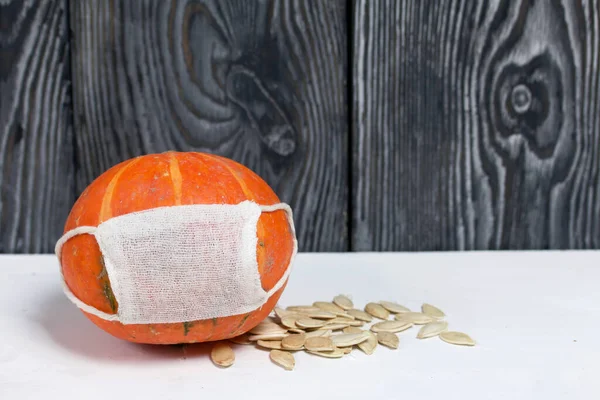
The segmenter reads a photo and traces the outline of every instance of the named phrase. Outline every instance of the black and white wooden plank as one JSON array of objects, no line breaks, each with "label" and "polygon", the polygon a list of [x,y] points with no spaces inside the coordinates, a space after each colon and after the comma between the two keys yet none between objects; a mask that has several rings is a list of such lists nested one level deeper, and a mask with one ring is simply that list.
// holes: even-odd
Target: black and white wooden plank
[{"label": "black and white wooden plank", "polygon": [[53,251],[55,242],[59,237],[75,195],[74,178],[69,46],[67,1],[61,0],[33,1],[5,0],[0,2],[0,253],[44,253]]},{"label": "black and white wooden plank", "polygon": [[353,191],[352,242],[354,250],[551,249],[600,248],[599,146],[600,142],[600,3],[596,1],[470,0],[431,1],[359,0],[355,1],[353,75]]},{"label": "black and white wooden plank", "polygon": [[133,156],[170,150],[211,152],[237,160],[261,175],[294,210],[300,248],[304,251],[342,251],[348,248],[347,216],[348,152],[346,3],[342,0],[321,1],[299,0],[248,1],[244,0],[196,1],[129,1],[81,0],[72,3],[74,106],[76,128],[77,188],[79,192],[110,166]]}]

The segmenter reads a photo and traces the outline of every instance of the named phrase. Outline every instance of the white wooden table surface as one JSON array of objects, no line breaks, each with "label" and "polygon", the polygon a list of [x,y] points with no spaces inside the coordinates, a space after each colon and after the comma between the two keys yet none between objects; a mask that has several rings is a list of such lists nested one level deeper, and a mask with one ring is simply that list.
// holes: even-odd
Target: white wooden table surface
[{"label": "white wooden table surface", "polygon": [[56,259],[52,256],[0,256],[0,399],[162,399],[379,399],[600,399],[600,252],[473,252],[469,253],[373,254],[299,254],[289,285],[280,302],[283,306],[330,299],[338,293],[351,294],[356,304],[362,306],[368,301],[389,299],[416,309],[425,301],[438,306],[447,313],[451,329],[468,332],[479,343],[475,348],[452,346],[438,339],[416,340],[416,328],[401,333],[400,348],[396,351],[381,347],[370,357],[357,350],[342,359],[325,359],[297,352],[296,370],[287,372],[272,364],[267,353],[250,346],[236,346],[236,364],[228,369],[219,369],[210,362],[206,345],[189,346],[184,353],[181,348],[137,345],[115,339],[94,326],[64,297],[59,284]]}]

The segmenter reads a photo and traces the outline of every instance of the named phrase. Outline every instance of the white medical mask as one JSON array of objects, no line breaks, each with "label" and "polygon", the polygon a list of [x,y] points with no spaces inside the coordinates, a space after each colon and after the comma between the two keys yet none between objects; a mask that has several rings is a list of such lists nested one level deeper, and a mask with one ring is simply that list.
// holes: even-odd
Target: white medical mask
[{"label": "white medical mask", "polygon": [[[298,249],[290,206],[282,203],[270,206],[262,206],[250,201],[245,201],[238,204],[186,205],[161,207],[111,218],[96,227],[84,226],[69,231],[57,242],[55,251],[60,260],[61,249],[65,242],[76,235],[93,234],[99,245],[114,295],[119,305],[117,314],[107,314],[83,302],[74,295],[63,280],[65,295],[82,310],[106,320],[128,324],[173,323],[224,317],[251,312],[263,306],[286,282]],[[257,260],[257,222],[262,212],[271,212],[285,210],[293,236],[293,252],[289,264],[280,280],[268,292],[262,288]]]}]

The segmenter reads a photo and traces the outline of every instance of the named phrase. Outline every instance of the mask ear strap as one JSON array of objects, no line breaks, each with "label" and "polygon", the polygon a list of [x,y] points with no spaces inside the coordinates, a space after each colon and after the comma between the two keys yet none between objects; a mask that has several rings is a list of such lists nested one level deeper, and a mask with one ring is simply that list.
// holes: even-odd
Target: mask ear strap
[{"label": "mask ear strap", "polygon": [[57,242],[55,248],[55,253],[59,261],[59,268],[63,290],[67,298],[74,303],[77,307],[86,312],[108,321],[119,321],[119,316],[116,314],[109,314],[101,311],[83,302],[72,293],[65,281],[62,269],[62,262],[61,258],[62,252],[62,248],[68,240],[78,235],[85,234],[89,234],[94,235],[97,228],[92,226],[82,226],[73,229],[64,234]]},{"label": "mask ear strap", "polygon": [[288,223],[292,232],[293,238],[293,251],[291,256],[290,261],[284,273],[277,283],[266,293],[267,299],[271,297],[275,293],[285,284],[291,272],[294,260],[298,250],[298,245],[293,218],[293,214],[292,210],[290,206],[284,203],[280,203],[275,205],[267,206],[260,206],[261,211],[266,212],[272,212],[281,210],[285,211],[287,217]]},{"label": "mask ear strap", "polygon": [[75,236],[83,234],[89,234],[94,235],[95,231],[96,231],[97,227],[89,226],[80,226],[69,231],[62,236],[57,242],[55,246],[55,253],[58,258],[60,263],[62,248],[66,242]]}]

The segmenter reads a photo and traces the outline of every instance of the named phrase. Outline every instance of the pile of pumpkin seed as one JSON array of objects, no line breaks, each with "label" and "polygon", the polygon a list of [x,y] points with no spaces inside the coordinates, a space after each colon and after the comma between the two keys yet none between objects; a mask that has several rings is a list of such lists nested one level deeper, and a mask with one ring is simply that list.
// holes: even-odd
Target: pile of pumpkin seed
[{"label": "pile of pumpkin seed", "polygon": [[[345,295],[334,296],[333,302],[317,301],[311,305],[291,306],[286,308],[276,307],[271,315],[247,333],[228,340],[236,344],[251,345],[270,350],[270,358],[272,362],[286,370],[293,370],[295,366],[294,352],[304,351],[312,355],[329,358],[340,358],[357,348],[368,355],[373,354],[379,345],[392,349],[398,349],[400,340],[398,334],[415,326],[421,326],[416,336],[419,340],[437,337],[443,341],[455,345],[474,346],[475,342],[470,336],[462,332],[448,330],[448,322],[444,320],[446,314],[437,307],[426,303],[422,304],[420,313],[399,304],[387,301],[371,302],[365,305],[364,310],[357,309],[350,298]],[[211,358],[216,365],[226,367],[232,366],[236,358],[233,350],[225,340],[215,344],[211,352]]]}]

